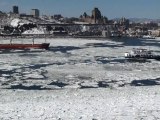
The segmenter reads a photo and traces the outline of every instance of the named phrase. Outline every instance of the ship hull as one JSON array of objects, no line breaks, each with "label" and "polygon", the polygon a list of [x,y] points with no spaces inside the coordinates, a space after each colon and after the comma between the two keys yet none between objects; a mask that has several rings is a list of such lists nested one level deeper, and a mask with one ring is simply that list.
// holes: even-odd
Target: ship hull
[{"label": "ship hull", "polygon": [[132,59],[136,60],[140,60],[149,59],[153,59],[160,60],[160,56],[159,55],[156,55],[152,56],[129,56],[124,58],[130,59],[134,60]]},{"label": "ship hull", "polygon": [[0,49],[48,49],[49,47],[49,43],[44,43],[40,44],[0,44]]}]

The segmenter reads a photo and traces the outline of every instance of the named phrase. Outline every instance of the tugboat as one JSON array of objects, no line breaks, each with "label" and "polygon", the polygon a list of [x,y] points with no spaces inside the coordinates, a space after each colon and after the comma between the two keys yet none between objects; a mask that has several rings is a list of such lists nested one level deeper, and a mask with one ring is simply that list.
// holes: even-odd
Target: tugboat
[{"label": "tugboat", "polygon": [[125,54],[125,58],[137,60],[154,59],[159,60],[160,60],[160,55],[157,55],[153,54],[153,51],[145,49],[134,48],[131,52],[126,52]]}]

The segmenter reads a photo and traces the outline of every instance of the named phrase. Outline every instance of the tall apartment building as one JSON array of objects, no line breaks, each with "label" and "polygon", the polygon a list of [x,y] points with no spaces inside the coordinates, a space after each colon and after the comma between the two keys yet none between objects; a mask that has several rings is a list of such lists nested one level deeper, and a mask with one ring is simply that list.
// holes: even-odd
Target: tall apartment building
[{"label": "tall apartment building", "polygon": [[13,13],[15,14],[19,14],[18,6],[13,6]]},{"label": "tall apartment building", "polygon": [[40,12],[39,11],[38,9],[32,9],[31,11],[31,15],[33,15],[35,17],[39,17]]}]

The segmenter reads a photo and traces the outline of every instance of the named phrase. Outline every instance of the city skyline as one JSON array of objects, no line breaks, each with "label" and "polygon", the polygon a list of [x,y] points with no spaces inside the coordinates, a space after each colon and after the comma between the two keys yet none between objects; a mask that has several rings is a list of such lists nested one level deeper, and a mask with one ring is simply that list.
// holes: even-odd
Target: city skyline
[{"label": "city skyline", "polygon": [[85,12],[90,15],[91,15],[91,11],[92,11],[94,7],[98,7],[100,10],[103,16],[105,16],[109,18],[109,19],[121,17],[131,18],[135,17],[136,18],[148,18],[159,19],[160,17],[159,13],[158,13],[160,2],[159,0],[140,0],[135,2],[134,0],[122,0],[124,1],[116,0],[100,0],[102,1],[96,0],[46,0],[48,1],[40,0],[33,0],[35,1],[29,0],[11,0],[13,1],[7,0],[0,0],[0,10],[6,12],[12,11],[12,6],[17,5],[19,8],[19,12],[22,13],[30,13],[31,9],[35,8],[40,10],[40,14],[42,15],[46,14],[47,15],[62,14],[62,16],[67,17],[78,17]]}]

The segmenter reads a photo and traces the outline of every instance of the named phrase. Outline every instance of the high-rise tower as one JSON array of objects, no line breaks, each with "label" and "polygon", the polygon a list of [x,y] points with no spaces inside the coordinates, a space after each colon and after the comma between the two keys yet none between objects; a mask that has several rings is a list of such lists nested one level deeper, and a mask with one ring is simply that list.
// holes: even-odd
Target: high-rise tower
[{"label": "high-rise tower", "polygon": [[19,14],[18,6],[13,6],[13,13],[15,14]]}]

